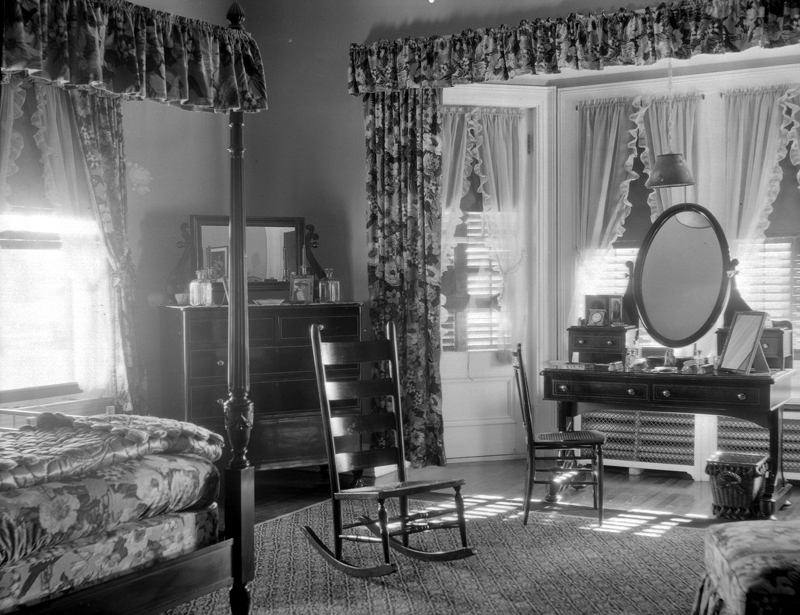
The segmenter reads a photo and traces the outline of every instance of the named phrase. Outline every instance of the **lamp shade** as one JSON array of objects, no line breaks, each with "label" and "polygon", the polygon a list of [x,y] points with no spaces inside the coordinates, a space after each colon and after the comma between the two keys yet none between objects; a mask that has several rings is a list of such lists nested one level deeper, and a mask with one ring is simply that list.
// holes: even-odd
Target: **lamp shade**
[{"label": "lamp shade", "polygon": [[656,163],[648,180],[645,184],[647,188],[664,188],[694,185],[694,180],[690,169],[683,155],[679,153],[666,153],[658,156]]}]

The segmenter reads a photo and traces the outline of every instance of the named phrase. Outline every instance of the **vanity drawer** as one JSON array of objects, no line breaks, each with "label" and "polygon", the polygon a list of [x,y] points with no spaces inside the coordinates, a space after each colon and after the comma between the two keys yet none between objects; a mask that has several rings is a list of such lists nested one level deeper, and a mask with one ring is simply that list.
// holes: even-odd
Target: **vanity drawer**
[{"label": "vanity drawer", "polygon": [[681,405],[697,403],[702,404],[718,404],[732,407],[741,406],[759,406],[761,402],[761,391],[758,387],[736,386],[703,386],[662,384],[652,384],[652,399],[660,404],[672,404]]},{"label": "vanity drawer", "polygon": [[322,340],[334,338],[351,338],[355,340],[359,340],[360,328],[359,315],[354,311],[352,315],[303,315],[280,317],[279,322],[279,340],[306,344],[310,346],[310,328],[312,324],[318,324],[322,326],[321,336]]},{"label": "vanity drawer", "polygon": [[644,383],[616,382],[562,379],[552,378],[552,395],[554,400],[560,397],[567,398],[579,395],[583,400],[590,401],[594,399],[598,401],[608,400],[643,401],[648,400],[648,386]]},{"label": "vanity drawer", "polygon": [[[281,346],[277,347],[254,347],[250,349],[250,375],[264,375],[284,373],[314,372],[313,353],[310,346]],[[227,348],[216,348],[193,350],[189,352],[189,378],[227,377],[228,353]],[[340,369],[353,368],[358,366],[341,366]]]}]

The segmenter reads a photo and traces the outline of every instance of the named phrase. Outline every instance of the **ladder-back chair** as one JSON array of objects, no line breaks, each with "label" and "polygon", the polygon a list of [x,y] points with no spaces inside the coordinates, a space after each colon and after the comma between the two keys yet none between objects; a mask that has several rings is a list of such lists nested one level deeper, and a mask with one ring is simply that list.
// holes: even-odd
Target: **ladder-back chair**
[{"label": "ladder-back chair", "polygon": [[[312,547],[329,563],[338,569],[353,576],[370,577],[385,575],[396,571],[398,566],[390,560],[390,549],[421,560],[432,561],[456,560],[475,555],[475,549],[468,546],[463,502],[460,490],[465,481],[461,479],[421,481],[408,481],[406,475],[402,423],[401,388],[399,378],[396,332],[393,323],[388,323],[385,340],[361,342],[323,342],[318,325],[311,326],[311,337],[328,461],[333,513],[333,550],[329,548],[310,527],[304,525],[303,530]],[[459,529],[461,547],[446,551],[426,551],[409,546],[409,536],[416,533],[450,528]],[[339,474],[351,471],[395,464],[398,481],[387,484],[342,488]],[[342,381],[330,380],[325,367],[369,363],[388,361],[390,377]],[[390,411],[353,416],[336,416],[331,411],[332,401],[382,397],[391,400]],[[345,540],[382,544],[383,563],[373,566],[356,566],[343,560],[343,544]],[[408,496],[454,488],[455,508],[409,512]],[[377,519],[362,515],[355,521],[343,523],[342,501],[373,501],[377,503]],[[361,436],[367,443],[372,433],[393,434],[394,447],[366,450],[352,446],[353,436]],[[399,515],[389,518],[385,503],[391,499],[398,499]],[[369,533],[345,533],[359,527],[365,528]]]},{"label": "ladder-back chair", "polygon": [[[527,524],[534,484],[547,484],[548,488],[557,491],[569,485],[577,488],[592,484],[593,492],[593,508],[598,510],[599,524],[603,522],[603,461],[602,446],[605,441],[605,435],[598,431],[574,431],[534,433],[534,410],[531,402],[529,388],[523,361],[521,343],[513,354],[513,365],[527,441],[527,465],[523,513],[523,523]],[[582,468],[577,465],[580,460],[587,460],[591,462],[591,469]],[[548,472],[547,478],[537,478],[537,473]],[[591,475],[591,480],[581,480],[587,473]],[[544,450],[551,455],[539,454]],[[537,467],[537,462],[542,462],[542,467]]]}]

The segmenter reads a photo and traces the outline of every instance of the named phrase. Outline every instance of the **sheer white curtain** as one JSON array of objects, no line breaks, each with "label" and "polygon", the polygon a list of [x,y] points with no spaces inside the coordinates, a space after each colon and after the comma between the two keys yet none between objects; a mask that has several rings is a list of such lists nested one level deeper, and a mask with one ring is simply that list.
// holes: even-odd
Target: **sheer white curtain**
[{"label": "sheer white curtain", "polygon": [[768,218],[772,210],[772,205],[779,191],[782,174],[780,162],[786,155],[792,118],[786,111],[788,100],[796,93],[798,86],[783,85],[769,88],[739,90],[723,93],[727,137],[725,154],[725,192],[721,210],[721,221],[731,248],[732,257],[737,258],[746,269],[748,246],[763,242],[769,223]]},{"label": "sheer white curtain", "polygon": [[606,268],[602,258],[613,243],[624,231],[624,221],[632,209],[628,197],[630,183],[639,176],[633,171],[639,123],[643,109],[635,110],[632,99],[623,98],[581,102],[578,109],[579,150],[578,171],[579,199],[577,204],[576,267],[576,283],[569,322],[574,322],[578,315],[583,315],[583,295],[595,293],[595,281],[601,279],[600,273]]},{"label": "sheer white curtain", "polygon": [[[671,131],[669,117],[670,97],[653,98],[645,97],[635,99],[634,106],[645,112],[640,116],[640,127],[643,144],[642,160],[646,174],[651,175],[658,155],[670,152],[683,154],[695,178],[697,178],[698,150],[695,128],[700,95],[695,94],[672,97],[673,117]],[[697,203],[696,185],[686,187],[653,189],[647,198],[653,222],[665,210],[674,205],[685,202]],[[670,149],[670,131],[672,138],[672,146]]]},{"label": "sheer white curtain", "polygon": [[526,111],[518,109],[481,108],[476,111],[476,136],[478,159],[475,168],[480,178],[479,192],[483,194],[484,214],[487,226],[486,243],[497,259],[503,280],[503,290],[499,300],[500,309],[499,349],[506,350],[524,338],[527,325],[527,290],[530,286],[526,241],[530,234],[529,204],[525,200],[530,191],[530,174],[527,163],[527,132]]},{"label": "sheer white curtain", "polygon": [[462,200],[469,190],[469,177],[473,169],[475,154],[474,120],[469,107],[445,106],[443,110],[442,125],[442,166],[441,189],[442,215],[441,267],[443,271],[453,263],[455,245],[454,236],[462,214],[460,207]]},{"label": "sheer white curtain", "polygon": [[[33,233],[50,232],[61,238],[60,250],[0,249],[0,277],[4,282],[4,292],[0,294],[0,338],[3,342],[0,352],[0,388],[20,388],[76,380],[86,393],[104,395],[111,393],[113,366],[111,277],[104,245],[91,204],[89,180],[71,111],[68,92],[51,86],[36,85],[27,93],[35,95],[35,110],[27,119],[40,155],[45,202],[32,202],[22,190],[15,192],[9,182],[2,183],[8,204],[0,217],[2,229]],[[13,82],[4,91],[19,86]]]},{"label": "sheer white curtain", "polygon": [[6,200],[12,191],[7,181],[10,176],[17,172],[18,168],[16,164],[23,147],[22,135],[14,127],[15,120],[23,115],[22,107],[27,94],[20,86],[19,81],[14,80],[9,84],[0,86],[0,214],[10,210],[10,203]]}]

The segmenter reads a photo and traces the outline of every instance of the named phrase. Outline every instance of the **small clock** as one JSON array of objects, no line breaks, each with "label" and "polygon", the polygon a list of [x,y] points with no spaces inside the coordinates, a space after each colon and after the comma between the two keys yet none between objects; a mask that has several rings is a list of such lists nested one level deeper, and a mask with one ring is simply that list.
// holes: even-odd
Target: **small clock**
[{"label": "small clock", "polygon": [[607,316],[607,311],[602,309],[590,309],[589,311],[588,326],[603,326],[606,324]]}]

